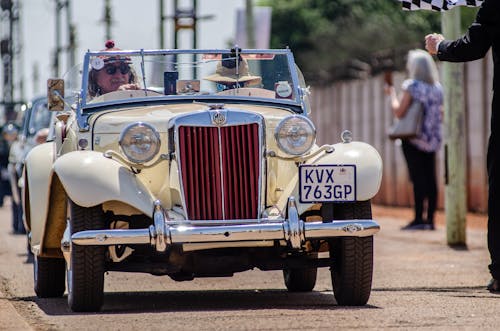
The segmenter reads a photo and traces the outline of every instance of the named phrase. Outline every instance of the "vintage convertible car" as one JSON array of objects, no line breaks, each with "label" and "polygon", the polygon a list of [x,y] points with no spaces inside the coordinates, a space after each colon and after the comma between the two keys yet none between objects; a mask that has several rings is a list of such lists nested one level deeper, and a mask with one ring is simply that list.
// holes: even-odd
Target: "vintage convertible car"
[{"label": "vintage convertible car", "polygon": [[[366,143],[353,141],[350,131],[339,132],[338,144],[319,146],[315,144],[316,130],[310,119],[309,92],[290,50],[151,50],[86,52],[82,66],[68,74],[66,80],[48,80],[49,110],[62,110],[65,97],[78,96],[70,111],[58,112],[54,140],[33,148],[25,162],[24,208],[34,260],[34,288],[38,297],[58,297],[64,295],[66,283],[69,307],[76,312],[100,310],[104,300],[104,276],[107,271],[140,272],[167,276],[176,281],[192,280],[197,277],[221,277],[256,268],[263,270],[283,270],[285,287],[290,291],[312,291],[319,267],[330,267],[335,301],[340,305],[365,305],[371,293],[373,263],[373,237],[380,229],[371,212],[371,199],[377,192],[381,183],[382,163],[378,152]],[[107,91],[96,83],[97,75],[126,75],[127,83],[115,91]]]}]

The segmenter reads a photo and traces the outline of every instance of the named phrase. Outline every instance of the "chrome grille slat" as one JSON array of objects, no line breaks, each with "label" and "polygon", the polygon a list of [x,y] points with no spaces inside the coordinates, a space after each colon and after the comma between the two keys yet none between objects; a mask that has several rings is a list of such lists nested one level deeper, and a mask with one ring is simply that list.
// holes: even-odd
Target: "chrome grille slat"
[{"label": "chrome grille slat", "polygon": [[238,125],[223,127],[205,127],[179,126],[179,155],[184,197],[188,218],[194,220],[253,219],[258,218],[260,165],[259,154],[259,126],[257,123]]}]

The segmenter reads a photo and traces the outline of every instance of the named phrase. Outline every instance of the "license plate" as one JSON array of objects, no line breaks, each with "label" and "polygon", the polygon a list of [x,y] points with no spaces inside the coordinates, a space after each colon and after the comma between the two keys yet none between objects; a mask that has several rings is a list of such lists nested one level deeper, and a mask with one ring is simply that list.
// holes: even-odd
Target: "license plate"
[{"label": "license plate", "polygon": [[305,203],[328,202],[347,202],[356,200],[356,169],[355,165],[301,165],[299,168],[299,183],[300,181],[299,192],[300,202]]}]

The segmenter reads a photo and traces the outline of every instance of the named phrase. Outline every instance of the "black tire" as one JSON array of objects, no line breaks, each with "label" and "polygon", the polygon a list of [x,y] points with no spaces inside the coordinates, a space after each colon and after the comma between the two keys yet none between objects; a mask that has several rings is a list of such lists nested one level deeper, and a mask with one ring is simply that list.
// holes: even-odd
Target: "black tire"
[{"label": "black tire", "polygon": [[[333,239],[329,242],[330,248],[330,257],[332,261],[331,274],[333,291],[338,305],[347,306],[362,306],[367,303],[371,293],[373,272],[373,236],[366,237],[342,237]],[[340,220],[359,219],[372,219],[371,201],[361,201],[361,202],[334,204],[327,204],[322,207],[324,215],[333,215],[334,219]]]},{"label": "black tire", "polygon": [[13,232],[16,234],[25,234],[26,232],[23,222],[23,214],[22,207],[21,205],[16,203],[12,198],[11,200],[12,220],[13,228]]},{"label": "black tire", "polygon": [[317,268],[303,268],[301,269],[283,269],[284,282],[289,292],[308,292],[312,291],[316,283],[317,275]]},{"label": "black tire", "polygon": [[[31,250],[30,234],[28,232],[26,235],[26,240],[27,258],[27,263],[34,263],[34,255]],[[64,278],[63,281],[64,283]]]},{"label": "black tire", "polygon": [[[71,258],[70,266],[67,270],[68,300],[68,304],[71,310],[78,312],[93,311],[99,311],[103,303],[104,289],[105,253],[105,246],[86,246],[72,245]],[[73,202],[69,200],[70,218],[71,234],[85,230],[95,230],[104,228],[104,214],[100,205],[95,207],[85,208],[77,205]]]},{"label": "black tire", "polygon": [[37,296],[41,298],[47,298],[62,297],[65,291],[65,263],[64,259],[56,258],[35,257],[33,262],[34,278],[34,290]]}]

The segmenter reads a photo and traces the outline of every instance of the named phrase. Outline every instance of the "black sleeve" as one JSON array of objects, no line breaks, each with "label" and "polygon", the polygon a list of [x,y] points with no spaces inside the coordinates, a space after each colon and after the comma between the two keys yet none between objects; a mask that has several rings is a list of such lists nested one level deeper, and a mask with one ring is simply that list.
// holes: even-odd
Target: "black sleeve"
[{"label": "black sleeve", "polygon": [[454,62],[461,62],[477,60],[485,56],[492,44],[492,30],[498,29],[499,0],[487,0],[479,10],[475,21],[468,29],[465,35],[455,41],[446,40],[440,43],[437,56],[440,60]]}]

